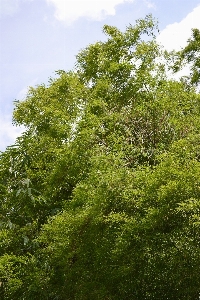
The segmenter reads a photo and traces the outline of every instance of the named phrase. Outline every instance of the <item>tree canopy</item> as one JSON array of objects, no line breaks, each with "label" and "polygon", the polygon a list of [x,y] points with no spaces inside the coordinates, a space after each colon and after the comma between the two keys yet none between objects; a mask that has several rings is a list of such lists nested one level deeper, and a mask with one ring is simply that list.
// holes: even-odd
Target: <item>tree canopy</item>
[{"label": "tree canopy", "polygon": [[[43,84],[30,88],[25,101],[16,101],[12,121],[17,125],[25,125],[26,131],[0,155],[0,299],[5,300],[78,300],[175,299],[198,300],[200,291],[200,96],[198,92],[199,74],[199,31],[194,29],[186,47],[179,52],[167,53],[156,43],[157,23],[150,15],[127,27],[125,32],[106,24],[103,29],[108,38],[105,42],[98,42],[87,47],[78,54],[74,70],[68,71],[57,70],[55,78],[50,78],[48,86]],[[173,71],[179,70],[185,64],[191,65],[191,75],[187,81],[168,79],[168,71],[174,60]]]}]

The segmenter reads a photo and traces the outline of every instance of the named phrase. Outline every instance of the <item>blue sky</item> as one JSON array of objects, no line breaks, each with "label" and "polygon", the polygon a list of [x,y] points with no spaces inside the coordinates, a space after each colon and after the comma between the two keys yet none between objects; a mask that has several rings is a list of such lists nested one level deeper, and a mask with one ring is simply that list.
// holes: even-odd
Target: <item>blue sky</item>
[{"label": "blue sky", "polygon": [[102,30],[103,25],[107,24],[116,26],[123,31],[127,25],[134,24],[136,19],[145,17],[146,14],[151,13],[159,20],[160,35],[157,40],[164,45],[169,51],[174,48],[177,50],[184,46],[191,33],[191,28],[200,28],[200,0],[95,0],[91,1],[79,0],[0,0],[0,150],[5,150],[6,146],[13,144],[21,129],[13,127],[11,122],[12,118],[13,102],[16,99],[21,100],[25,97],[28,86],[34,86],[41,83],[47,83],[49,77],[54,77],[54,71],[59,69],[68,70],[73,68],[75,61],[75,56],[81,49],[94,42],[105,39]]}]

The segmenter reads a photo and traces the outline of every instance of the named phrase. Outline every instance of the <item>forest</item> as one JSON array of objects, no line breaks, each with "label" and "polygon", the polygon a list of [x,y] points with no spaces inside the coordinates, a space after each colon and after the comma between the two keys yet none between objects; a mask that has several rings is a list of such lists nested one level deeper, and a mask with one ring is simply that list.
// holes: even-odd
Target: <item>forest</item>
[{"label": "forest", "polygon": [[[174,300],[198,300],[200,296],[200,96],[199,92],[200,74],[200,31],[194,28],[185,48],[178,51],[168,52],[157,43],[158,24],[150,14],[143,19],[138,19],[123,32],[113,26],[104,25],[103,31],[107,37],[106,41],[89,45],[77,54],[74,69],[69,71],[58,70],[48,83],[30,87],[25,100],[15,102],[13,113],[13,124],[25,126],[25,130],[15,143],[0,153],[0,299],[5,300]],[[188,68],[188,76],[172,77],[184,68]]]}]

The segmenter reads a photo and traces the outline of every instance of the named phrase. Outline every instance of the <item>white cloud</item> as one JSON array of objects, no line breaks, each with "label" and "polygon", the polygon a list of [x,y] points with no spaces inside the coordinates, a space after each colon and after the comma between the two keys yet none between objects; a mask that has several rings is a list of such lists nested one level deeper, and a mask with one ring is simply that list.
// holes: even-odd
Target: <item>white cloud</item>
[{"label": "white cloud", "polygon": [[196,28],[200,29],[200,5],[199,5],[181,21],[178,23],[169,24],[160,34],[157,38],[157,41],[165,47],[165,49],[169,51],[174,50],[179,50],[186,45],[186,43],[188,39],[191,35],[191,30],[192,28]]},{"label": "white cloud", "polygon": [[148,0],[144,0],[144,2],[148,9],[149,8],[150,9],[151,8],[156,9],[156,4],[155,3]]},{"label": "white cloud", "polygon": [[0,0],[0,15],[11,15],[18,11],[19,4],[19,0]]},{"label": "white cloud", "polygon": [[[178,23],[169,24],[159,35],[157,38],[157,42],[164,46],[165,49],[169,51],[175,50],[178,51],[185,47],[187,43],[187,41],[191,36],[191,30],[192,28],[196,28],[200,29],[200,5],[199,5],[190,13],[182,20]],[[190,70],[189,66],[185,66],[183,69],[176,73],[175,74],[171,71],[168,72],[168,77],[173,79],[178,80],[183,76],[187,76],[190,74]]]},{"label": "white cloud", "polygon": [[22,100],[26,97],[27,93],[28,93],[29,87],[24,87],[26,88],[21,89],[17,96],[17,99]]},{"label": "white cloud", "polygon": [[29,87],[34,87],[38,81],[38,78],[33,79],[26,87],[25,87],[21,89],[17,95],[16,99],[19,100],[24,100],[26,97],[29,90]]},{"label": "white cloud", "polygon": [[52,4],[54,5],[56,9],[55,16],[59,21],[63,21],[69,25],[81,17],[86,17],[95,20],[101,20],[107,15],[115,15],[115,8],[118,4],[122,4],[125,2],[132,2],[135,0],[89,0],[91,1],[85,0],[46,0],[48,4]]},{"label": "white cloud", "polygon": [[18,12],[20,5],[25,2],[30,2],[35,0],[0,0],[0,16],[5,15],[12,15]]},{"label": "white cloud", "polygon": [[[4,151],[5,150],[7,146],[14,144],[17,137],[21,135],[21,134],[25,129],[25,127],[23,126],[19,126],[17,127],[12,124],[12,117],[11,113],[8,113],[4,115],[2,114],[0,114],[0,129],[1,127],[0,134],[0,151]],[[29,86],[35,86],[38,80],[38,78],[36,78],[32,80],[28,86],[21,89],[17,95],[16,99],[21,101],[25,99],[27,95],[29,88]]]},{"label": "white cloud", "polygon": [[0,134],[0,151],[4,151],[5,150],[7,146],[14,144],[14,143],[16,139],[24,130],[24,128],[22,127],[16,127],[12,125],[11,119],[11,115],[4,115],[6,116],[0,115],[0,129],[1,127]]}]

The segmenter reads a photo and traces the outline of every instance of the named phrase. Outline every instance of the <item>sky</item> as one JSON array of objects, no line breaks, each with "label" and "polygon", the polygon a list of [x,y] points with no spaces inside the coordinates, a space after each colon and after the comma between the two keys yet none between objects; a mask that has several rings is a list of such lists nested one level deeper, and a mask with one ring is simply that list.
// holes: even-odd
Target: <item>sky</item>
[{"label": "sky", "polygon": [[4,0],[0,0],[0,151],[4,151],[8,145],[12,145],[22,129],[12,125],[12,113],[14,106],[12,101],[25,99],[28,87],[48,82],[49,77],[55,77],[55,70],[63,70],[67,71],[73,69],[76,60],[76,56],[80,50],[91,44],[101,40],[105,40],[102,30],[104,24],[116,26],[121,30],[125,30],[126,26],[130,24],[134,25],[136,19],[143,18],[150,13],[159,21],[159,25],[160,33],[157,38],[158,42],[162,44],[167,50],[178,50],[185,45],[191,34],[191,28],[196,28],[200,29],[200,0],[90,0]]}]

